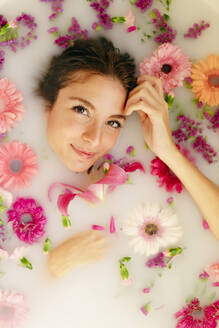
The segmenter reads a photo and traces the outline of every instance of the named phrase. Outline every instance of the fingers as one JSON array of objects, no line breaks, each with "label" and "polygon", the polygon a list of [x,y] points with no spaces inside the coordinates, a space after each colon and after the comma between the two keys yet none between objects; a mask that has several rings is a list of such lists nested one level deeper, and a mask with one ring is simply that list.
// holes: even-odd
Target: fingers
[{"label": "fingers", "polygon": [[137,81],[138,83],[139,84],[145,81],[146,81],[150,82],[153,87],[155,87],[155,88],[161,97],[163,98],[164,96],[162,81],[158,78],[152,76],[146,75],[141,75],[138,79]]}]

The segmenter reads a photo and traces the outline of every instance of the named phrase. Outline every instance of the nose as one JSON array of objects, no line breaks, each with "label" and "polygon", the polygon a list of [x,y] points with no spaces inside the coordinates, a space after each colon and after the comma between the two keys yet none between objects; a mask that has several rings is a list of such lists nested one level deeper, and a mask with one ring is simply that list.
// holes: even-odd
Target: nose
[{"label": "nose", "polygon": [[98,146],[101,140],[102,129],[101,126],[94,122],[91,124],[88,125],[90,126],[87,126],[82,135],[82,140],[89,144],[90,144],[91,147],[94,148]]}]

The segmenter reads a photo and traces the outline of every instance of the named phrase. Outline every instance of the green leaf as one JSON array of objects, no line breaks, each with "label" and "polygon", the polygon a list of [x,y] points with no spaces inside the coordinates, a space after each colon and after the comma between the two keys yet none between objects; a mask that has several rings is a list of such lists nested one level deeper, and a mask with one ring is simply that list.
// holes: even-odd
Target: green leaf
[{"label": "green leaf", "polygon": [[181,247],[177,247],[175,248],[171,248],[168,250],[171,256],[174,256],[178,254],[182,253],[182,248]]},{"label": "green leaf", "polygon": [[20,259],[20,261],[23,265],[25,267],[28,269],[32,270],[32,264],[24,257]]},{"label": "green leaf", "polygon": [[111,17],[111,21],[114,23],[125,23],[126,21],[126,17],[122,16],[117,16],[115,17]]},{"label": "green leaf", "polygon": [[170,16],[166,14],[163,14],[163,17],[166,22],[170,19]]},{"label": "green leaf", "polygon": [[124,257],[119,261],[122,262],[129,262],[131,259],[131,257]]},{"label": "green leaf", "polygon": [[125,280],[129,278],[129,273],[125,265],[121,263],[120,264],[120,272],[122,280]]},{"label": "green leaf", "polygon": [[172,106],[174,101],[174,97],[173,96],[169,94],[165,94],[165,101],[166,101],[168,105],[168,109],[170,109]]},{"label": "green leaf", "polygon": [[134,5],[135,4],[137,0],[131,0],[129,1],[131,5]]},{"label": "green leaf", "polygon": [[51,247],[51,240],[48,238],[47,237],[44,243],[43,250],[44,253],[48,253],[50,251]]},{"label": "green leaf", "polygon": [[154,11],[153,9],[150,14],[152,18],[156,18],[157,17],[155,12]]},{"label": "green leaf", "polygon": [[3,219],[0,219],[0,226],[3,226],[4,224],[5,223],[1,220]]},{"label": "green leaf", "polygon": [[64,228],[70,228],[72,226],[69,216],[66,216],[62,215],[62,221]]},{"label": "green leaf", "polygon": [[160,27],[160,31],[163,32],[161,31],[166,31],[166,28],[164,27]]}]

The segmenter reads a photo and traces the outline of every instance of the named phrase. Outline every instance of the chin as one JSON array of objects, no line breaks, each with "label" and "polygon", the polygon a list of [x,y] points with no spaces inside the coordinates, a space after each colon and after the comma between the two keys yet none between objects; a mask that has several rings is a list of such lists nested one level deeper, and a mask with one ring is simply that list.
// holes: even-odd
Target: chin
[{"label": "chin", "polygon": [[96,162],[88,162],[88,161],[84,163],[80,162],[70,163],[65,163],[66,166],[72,171],[76,173],[82,173],[87,172],[87,170]]}]

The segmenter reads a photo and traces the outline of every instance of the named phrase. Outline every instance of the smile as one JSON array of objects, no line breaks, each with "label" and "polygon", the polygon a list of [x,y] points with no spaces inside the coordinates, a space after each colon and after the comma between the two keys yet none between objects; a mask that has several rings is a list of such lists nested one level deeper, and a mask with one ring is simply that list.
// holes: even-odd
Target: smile
[{"label": "smile", "polygon": [[76,153],[81,157],[88,159],[89,159],[95,156],[96,154],[97,153],[87,152],[86,152],[75,147],[71,144],[71,146],[75,153]]}]

